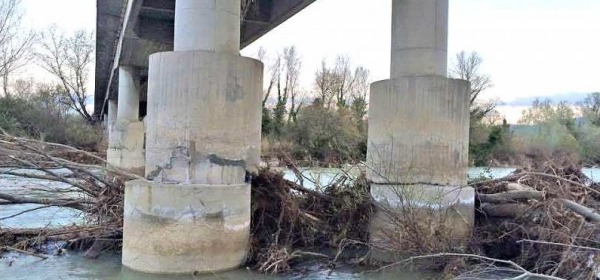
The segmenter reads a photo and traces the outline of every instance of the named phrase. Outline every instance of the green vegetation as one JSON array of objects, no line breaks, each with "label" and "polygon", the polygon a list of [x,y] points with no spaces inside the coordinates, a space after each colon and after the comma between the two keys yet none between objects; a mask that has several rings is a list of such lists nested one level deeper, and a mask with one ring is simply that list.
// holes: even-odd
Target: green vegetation
[{"label": "green vegetation", "polygon": [[[555,154],[568,154],[577,158],[588,164],[600,164],[600,93],[591,93],[582,104],[570,104],[564,101],[555,104],[548,100],[535,100],[530,108],[524,111],[519,125],[511,127],[495,110],[497,104],[496,100],[486,101],[480,101],[480,94],[492,86],[491,78],[479,71],[483,60],[475,51],[469,54],[461,51],[456,57],[455,65],[450,72],[452,77],[469,81],[471,85],[470,94],[471,115],[469,157],[472,165],[481,166],[492,166],[502,164],[517,166],[527,165],[529,161],[537,159],[546,159]],[[577,111],[582,113],[579,119]]]},{"label": "green vegetation", "polygon": [[60,86],[54,86],[46,84],[33,85],[33,82],[18,81],[19,84],[29,83],[28,87],[20,89],[10,94],[0,97],[0,128],[13,135],[33,138],[46,141],[66,144],[81,148],[95,149],[102,136],[98,128],[91,125],[77,114],[73,114],[64,100],[65,95]]},{"label": "green vegetation", "polygon": [[[88,97],[89,67],[93,65],[94,37],[91,32],[81,30],[68,35],[53,26],[42,32],[27,29],[22,26],[23,17],[22,0],[5,0],[0,6],[0,62],[0,81],[3,93],[0,97],[0,129],[17,136],[22,136],[89,149],[94,149],[101,138],[101,134],[94,123],[99,120],[94,120],[88,111]],[[53,77],[56,83],[49,84],[37,83],[33,80],[19,79],[15,77],[24,67],[27,71],[33,65],[41,67]]]},{"label": "green vegetation", "polygon": [[[577,105],[569,104],[564,101],[554,104],[548,100],[543,101],[535,100],[530,108],[524,111],[520,123],[529,125],[535,128],[526,133],[522,133],[520,136],[521,141],[520,146],[515,147],[518,151],[526,154],[530,154],[535,152],[543,154],[550,154],[560,152],[571,154],[588,164],[596,164],[600,162],[600,125],[592,118],[593,114],[585,114],[580,118],[576,118],[576,109],[585,113],[587,110],[584,104]],[[596,94],[592,93],[586,100],[591,100]],[[589,105],[596,106],[600,106],[600,99],[597,99],[598,103]]]},{"label": "green vegetation", "polygon": [[[347,162],[357,162],[366,158],[367,125],[366,118],[368,104],[367,99],[369,84],[369,71],[362,67],[351,68],[349,57],[341,56],[337,57],[333,66],[328,65],[326,61],[322,61],[322,66],[315,74],[313,97],[309,97],[307,91],[299,88],[298,79],[302,64],[298,53],[294,47],[284,48],[282,53],[272,58],[267,75],[270,75],[263,100],[263,117],[262,121],[263,143],[263,156],[270,158],[291,158],[312,164],[335,165]],[[261,60],[266,60],[266,53],[262,49],[258,54]]]},{"label": "green vegetation", "polygon": [[600,165],[600,123],[596,118],[596,108],[600,108],[600,98],[597,98],[598,93],[590,93],[585,102],[578,104],[570,104],[565,101],[554,103],[549,100],[534,100],[530,108],[524,111],[518,125],[509,126],[506,122],[500,124],[496,121],[491,121],[492,117],[488,116],[481,121],[472,124],[471,135],[470,156],[474,165],[486,166],[499,164],[518,165],[527,165],[530,161],[540,159],[544,160],[557,155],[566,155],[579,160],[588,165]]}]

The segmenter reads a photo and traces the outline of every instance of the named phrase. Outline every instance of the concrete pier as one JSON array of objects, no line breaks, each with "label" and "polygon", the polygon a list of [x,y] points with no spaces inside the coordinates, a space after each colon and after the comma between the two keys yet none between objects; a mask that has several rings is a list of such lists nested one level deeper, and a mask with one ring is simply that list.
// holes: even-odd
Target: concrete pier
[{"label": "concrete pier", "polygon": [[[118,107],[115,122],[110,126],[111,120],[110,116],[109,119],[109,127],[111,127],[109,135],[109,145],[107,153],[107,161],[113,165],[127,170],[133,173],[140,175],[144,175],[144,125],[139,119],[140,88],[139,81],[139,75],[134,67],[121,66],[119,69],[119,84]],[[111,108],[113,102],[109,102],[109,115],[114,114],[114,108]]]},{"label": "concrete pier", "polygon": [[106,129],[108,134],[108,138],[106,139],[110,139],[110,136],[114,127],[115,121],[116,123],[118,109],[118,105],[117,101],[113,100],[109,100],[108,104],[108,108],[106,116]]},{"label": "concrete pier", "polygon": [[[371,241],[384,259],[391,255],[384,252],[389,249],[400,251],[403,241],[417,232],[408,232],[390,218],[390,213],[401,218],[401,222],[419,221],[418,225],[429,228],[421,228],[422,238],[435,237],[434,232],[428,237],[429,231],[439,231],[437,238],[447,241],[446,248],[459,247],[467,244],[471,234],[474,216],[474,190],[467,185],[469,123],[469,108],[468,81],[447,79],[448,0],[393,0],[391,79],[371,84],[367,162],[369,167],[367,176],[372,183],[371,192],[374,199],[389,211],[378,211],[372,222],[371,229]],[[405,215],[417,215],[412,218]]]},{"label": "concrete pier", "polygon": [[240,18],[240,0],[214,1],[177,0],[175,10],[175,33],[174,52],[152,54],[149,63],[146,156],[145,171],[147,180],[130,181],[126,184],[123,253],[123,265],[135,270],[152,273],[210,273],[236,268],[245,262],[248,248],[250,225],[250,187],[249,180],[259,163],[261,136],[262,62],[239,56]]}]

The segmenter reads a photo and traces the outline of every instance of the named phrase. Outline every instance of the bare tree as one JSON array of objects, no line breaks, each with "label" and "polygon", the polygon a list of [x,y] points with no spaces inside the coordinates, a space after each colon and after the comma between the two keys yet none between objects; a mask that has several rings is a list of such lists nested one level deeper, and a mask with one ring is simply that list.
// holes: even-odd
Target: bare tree
[{"label": "bare tree", "polygon": [[351,102],[355,99],[355,95],[359,93],[364,95],[366,102],[366,95],[369,86],[368,81],[369,71],[362,67],[357,67],[353,72],[350,60],[347,56],[337,56],[334,66],[330,68],[327,64],[325,60],[323,60],[321,67],[315,74],[315,87],[318,96],[325,108],[331,108],[333,102],[338,109],[344,109],[349,107]]},{"label": "bare tree", "polygon": [[351,90],[351,94],[350,107],[354,116],[357,122],[361,122],[367,113],[368,105],[368,101],[367,96],[369,92],[370,86],[369,78],[370,72],[369,70],[363,67],[357,67],[354,72],[354,81],[353,86]]},{"label": "bare tree", "polygon": [[[264,91],[263,99],[262,104],[263,108],[265,108],[271,93],[279,78],[281,71],[281,57],[277,56],[273,62],[269,66],[268,70],[269,79],[269,83],[267,87]],[[259,60],[266,64],[268,59],[267,54],[265,48],[259,48],[257,56]]]},{"label": "bare tree", "polygon": [[300,71],[302,64],[299,56],[294,46],[284,49],[283,58],[284,65],[285,69],[285,89],[286,95],[288,95],[290,99],[289,111],[288,118],[288,122],[296,121],[297,115],[302,106],[302,102],[300,100],[300,92],[298,84]]},{"label": "bare tree", "polygon": [[589,94],[584,101],[582,105],[583,105],[583,110],[584,116],[586,116],[591,123],[597,126],[600,126],[600,92],[596,92]]},{"label": "bare tree", "polygon": [[74,110],[90,123],[93,119],[87,108],[87,85],[89,78],[89,68],[93,61],[94,41],[92,32],[81,30],[68,37],[63,33],[59,33],[54,25],[42,34],[41,51],[37,53],[41,66],[59,80],[64,94],[64,101]]},{"label": "bare tree", "polygon": [[28,99],[35,90],[36,86],[35,81],[32,77],[28,79],[18,79],[15,81],[11,83],[11,87],[14,94],[16,96],[23,99]]},{"label": "bare tree", "polygon": [[315,88],[317,92],[318,97],[321,102],[322,106],[326,108],[330,108],[334,94],[332,87],[333,74],[331,70],[329,69],[325,60],[323,60],[321,64],[321,68],[315,73]]},{"label": "bare tree", "polygon": [[367,97],[366,96],[370,89],[370,79],[369,81],[370,72],[369,70],[361,66],[360,66],[355,69],[354,74],[354,81],[353,86],[351,89],[351,94],[354,96],[358,95]]},{"label": "bare tree", "polygon": [[351,69],[350,65],[350,61],[349,57],[345,56],[337,56],[335,64],[333,70],[333,85],[332,85],[336,100],[336,104],[338,108],[346,108],[348,105],[348,99],[350,92],[354,85],[354,76]]},{"label": "bare tree", "polygon": [[[293,46],[284,48],[283,52],[279,54],[275,57],[268,70],[270,76],[268,84],[263,97],[263,111],[267,111],[266,108],[267,103],[273,91],[276,91],[276,102],[273,111],[273,128],[276,133],[280,133],[286,121],[289,122],[295,121],[298,113],[302,105],[299,86],[299,77],[302,64],[301,59],[295,47]],[[264,60],[266,56],[266,52],[260,49],[258,55],[260,59]]]},{"label": "bare tree", "polygon": [[453,78],[465,80],[470,83],[470,93],[471,117],[479,120],[487,114],[495,109],[497,102],[493,100],[491,101],[479,101],[478,98],[482,92],[493,86],[490,77],[480,72],[480,67],[483,62],[482,57],[476,52],[472,52],[468,54],[464,51],[462,51],[456,55],[456,64],[453,69],[451,69],[450,74]]},{"label": "bare tree", "polygon": [[21,26],[23,13],[21,9],[21,0],[2,0],[0,3],[0,74],[2,81],[3,90],[6,95],[10,94],[9,90],[10,77],[13,73],[26,65],[33,59],[32,47],[38,37],[33,31],[22,31]]}]

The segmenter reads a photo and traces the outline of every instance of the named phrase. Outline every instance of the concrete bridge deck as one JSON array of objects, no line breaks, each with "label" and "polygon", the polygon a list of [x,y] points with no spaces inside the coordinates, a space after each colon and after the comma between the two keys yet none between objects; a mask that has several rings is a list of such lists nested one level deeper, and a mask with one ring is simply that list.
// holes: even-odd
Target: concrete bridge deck
[{"label": "concrete bridge deck", "polygon": [[[108,99],[117,99],[117,92],[118,76],[116,72],[119,65],[133,66],[142,69],[142,83],[147,77],[148,59],[150,54],[158,52],[173,50],[175,7],[175,0],[97,0],[97,30],[94,111],[94,116],[100,119],[102,114],[107,112],[107,93],[109,94]],[[315,1],[316,0],[251,0],[249,6],[243,8],[241,23],[241,48],[247,46]],[[144,105],[146,93],[142,91],[141,100]]]}]

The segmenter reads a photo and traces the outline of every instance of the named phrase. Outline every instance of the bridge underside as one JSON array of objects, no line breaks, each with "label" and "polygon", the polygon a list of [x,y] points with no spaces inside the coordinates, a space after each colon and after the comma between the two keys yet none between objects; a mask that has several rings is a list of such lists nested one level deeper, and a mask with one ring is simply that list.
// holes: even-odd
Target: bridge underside
[{"label": "bridge underside", "polygon": [[[154,53],[173,50],[174,34],[175,0],[97,0],[97,30],[94,111],[94,116],[101,117],[102,112],[107,113],[106,93],[110,94],[108,99],[116,100],[117,96],[118,75],[114,73],[118,65],[125,65],[141,69],[141,103],[144,104],[146,100],[145,82],[147,78],[148,61],[149,55]],[[250,44],[315,1],[316,0],[253,0],[246,6],[242,3],[241,36],[240,40],[242,48]]]},{"label": "bridge underside", "polygon": [[[209,273],[240,267],[248,254],[251,215],[250,180],[260,165],[263,66],[262,62],[240,56],[239,50],[315,0],[176,0],[142,0],[115,1],[99,1],[98,48],[96,115],[100,117],[105,106],[109,107],[107,122],[108,140],[107,160],[109,164],[140,175],[147,179],[125,182],[123,241],[123,264],[130,269],[158,274]],[[474,190],[467,186],[469,115],[469,82],[446,78],[447,60],[449,0],[392,0],[391,79],[371,84],[366,177],[371,185],[371,195],[379,206],[371,221],[370,242],[373,246],[372,258],[393,261],[409,249],[402,246],[415,232],[402,225],[404,214],[413,215],[408,221],[424,239],[438,239],[448,248],[459,248],[468,244],[474,220]],[[118,96],[107,88],[118,89]],[[247,9],[243,3],[253,3]],[[111,21],[110,12],[117,16]]]}]

